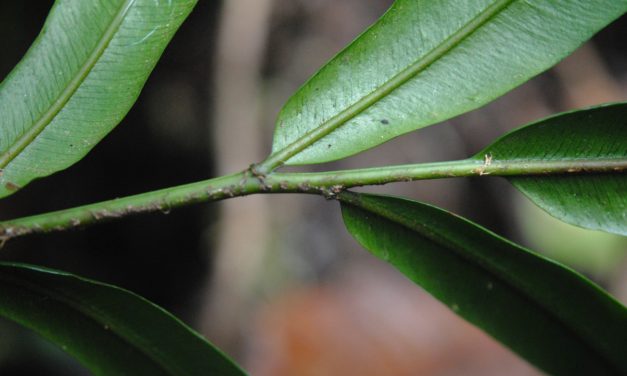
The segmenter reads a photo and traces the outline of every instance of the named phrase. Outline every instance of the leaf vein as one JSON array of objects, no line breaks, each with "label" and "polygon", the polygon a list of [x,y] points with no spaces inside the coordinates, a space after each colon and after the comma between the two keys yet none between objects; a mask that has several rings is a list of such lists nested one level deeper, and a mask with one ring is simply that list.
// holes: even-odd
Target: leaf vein
[{"label": "leaf vein", "polygon": [[[103,54],[118,31],[130,9],[137,0],[126,0],[120,7],[108,28],[104,32],[102,37],[90,55],[74,77],[63,91],[59,95],[52,105],[34,123],[28,130],[14,141],[0,157],[0,169],[4,168],[14,159],[39,136],[63,109],[87,78]],[[71,45],[69,51],[73,49]]]},{"label": "leaf vein", "polygon": [[[377,102],[390,94],[427,68],[448,52],[452,50],[486,23],[495,17],[517,0],[497,0],[478,14],[439,45],[421,57],[409,66],[398,73],[388,81],[360,99],[353,104],[336,115],[327,120],[322,124],[306,133],[282,149],[276,152],[262,165],[269,169],[275,168],[283,164],[293,156],[345,124],[363,112]],[[264,170],[263,166],[260,170]]]}]

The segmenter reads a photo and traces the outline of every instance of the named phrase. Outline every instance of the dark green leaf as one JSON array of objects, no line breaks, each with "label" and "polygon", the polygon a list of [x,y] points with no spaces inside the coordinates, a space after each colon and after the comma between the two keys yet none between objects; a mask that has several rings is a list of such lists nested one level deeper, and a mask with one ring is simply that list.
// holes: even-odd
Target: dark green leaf
[{"label": "dark green leaf", "polygon": [[[558,115],[517,130],[503,137],[474,157],[481,160],[488,154],[493,163],[506,163],[510,161],[542,161],[546,162],[572,160],[576,164],[577,160],[598,161],[627,161],[627,103],[605,106]],[[569,173],[553,176],[512,176],[507,179],[534,202],[553,216],[566,222],[586,228],[627,235],[627,171],[622,168],[607,173],[585,174],[576,167]]]},{"label": "dark green leaf", "polygon": [[627,342],[627,310],[603,291],[575,272],[532,253],[464,219],[428,205],[397,198],[357,194],[348,192],[340,195],[345,223],[351,234],[366,248],[379,257],[389,262],[409,278],[446,304],[459,315],[481,328],[532,363],[552,374],[569,375],[606,375],[627,373],[627,358],[624,353]]},{"label": "dark green leaf", "polygon": [[401,134],[433,124],[482,106],[555,64],[611,21],[627,11],[627,0],[561,0],[557,1],[535,0],[397,0],[388,12],[374,25],[311,78],[288,102],[278,117],[272,152],[279,152],[295,141],[314,136],[325,136],[286,162],[291,165],[317,163],[339,159],[373,147]]},{"label": "dark green leaf", "polygon": [[196,0],[109,0],[105,1],[57,0],[39,36],[22,60],[0,85],[0,197],[7,196],[36,178],[46,176],[69,166],[79,160],[112,129],[120,122],[137,98],[146,80],[174,33],[195,5]]},{"label": "dark green leaf", "polygon": [[92,281],[62,272],[26,265],[0,263],[0,314],[32,329],[57,344],[84,364],[96,375],[240,375],[245,374],[232,361],[187,326],[163,309],[128,291],[112,286]]}]

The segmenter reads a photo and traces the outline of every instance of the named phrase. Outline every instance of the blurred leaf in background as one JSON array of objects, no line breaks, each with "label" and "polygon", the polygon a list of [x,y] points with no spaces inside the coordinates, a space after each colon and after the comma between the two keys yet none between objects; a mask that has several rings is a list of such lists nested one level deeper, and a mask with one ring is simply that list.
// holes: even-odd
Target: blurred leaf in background
[{"label": "blurred leaf in background", "polygon": [[515,215],[520,224],[522,236],[535,249],[550,257],[590,276],[604,284],[612,281],[616,273],[621,273],[625,268],[627,260],[627,237],[599,231],[588,230],[568,224],[549,215],[525,198],[519,197],[514,203]]}]

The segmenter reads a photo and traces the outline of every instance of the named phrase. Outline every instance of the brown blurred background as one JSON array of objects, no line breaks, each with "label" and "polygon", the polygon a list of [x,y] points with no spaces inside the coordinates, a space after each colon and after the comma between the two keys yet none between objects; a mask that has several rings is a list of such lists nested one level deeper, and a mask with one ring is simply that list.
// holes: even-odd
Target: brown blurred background
[{"label": "brown blurred background", "polygon": [[[538,375],[538,371],[462,320],[384,263],[368,255],[343,229],[337,203],[311,196],[275,195],[248,197],[179,210],[166,215],[148,215],[77,231],[15,240],[0,251],[0,259],[37,263],[123,286],[169,309],[225,350],[255,375]],[[202,0],[166,51],[134,108],[120,126],[76,166],[33,184],[0,203],[1,219],[47,211],[174,185],[241,170],[269,154],[274,120],[282,104],[307,78],[388,8],[390,0]],[[627,99],[627,19],[613,24],[556,67],[482,109],[405,136],[343,161],[313,167],[318,170],[458,159],[472,154],[509,129],[558,111]],[[496,178],[446,180],[397,184],[367,189],[415,198],[441,206],[465,216],[502,235],[571,265],[627,302],[627,243],[625,238],[581,230],[554,220],[527,202],[506,183]],[[57,349],[10,322],[0,321],[0,375],[51,375],[86,374],[82,368]],[[0,79],[6,75],[36,37],[52,1],[0,1]]]}]

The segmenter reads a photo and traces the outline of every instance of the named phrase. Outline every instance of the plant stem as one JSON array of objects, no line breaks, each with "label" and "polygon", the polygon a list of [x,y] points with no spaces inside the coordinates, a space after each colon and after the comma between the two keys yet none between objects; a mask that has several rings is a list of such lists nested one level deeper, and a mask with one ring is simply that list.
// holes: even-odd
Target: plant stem
[{"label": "plant stem", "polygon": [[161,211],[166,213],[175,208],[196,203],[213,201],[259,193],[302,193],[319,194],[329,198],[335,198],[337,194],[348,188],[367,185],[378,185],[394,182],[459,177],[482,176],[509,176],[602,173],[625,173],[627,166],[627,159],[585,159],[557,161],[535,160],[491,161],[487,156],[485,160],[475,159],[430,163],[311,173],[272,173],[266,176],[255,174],[253,167],[242,172],[207,180],[97,203],[73,208],[0,222],[0,241],[30,234],[60,231],[141,213]]},{"label": "plant stem", "polygon": [[623,172],[627,170],[627,159],[599,159],[558,161],[524,160],[499,162],[483,161],[476,159],[465,159],[467,160],[391,166],[371,168],[311,173],[274,173],[267,176],[265,182],[271,192],[302,192],[315,191],[321,193],[335,186],[344,189],[358,186],[387,184],[393,182],[448,178],[458,177],[487,176],[553,175],[560,174]]},{"label": "plant stem", "polygon": [[254,188],[246,177],[246,173],[237,173],[199,182],[154,191],[96,203],[83,206],[0,222],[0,241],[29,234],[59,231],[137,214],[160,211],[166,213],[175,208],[196,203],[220,200],[229,197],[241,196],[255,192]]}]

